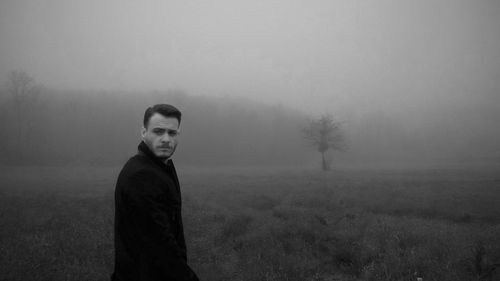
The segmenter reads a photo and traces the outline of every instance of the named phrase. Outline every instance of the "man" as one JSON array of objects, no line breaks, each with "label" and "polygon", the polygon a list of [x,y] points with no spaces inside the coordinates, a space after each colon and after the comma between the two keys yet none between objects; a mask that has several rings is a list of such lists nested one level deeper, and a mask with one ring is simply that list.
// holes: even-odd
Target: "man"
[{"label": "man", "polygon": [[164,104],[158,104],[147,109],[144,115],[142,134],[142,141],[139,145],[137,154],[129,159],[121,171],[118,178],[115,191],[115,267],[111,280],[116,281],[128,280],[141,281],[151,281],[156,280],[171,281],[184,280],[195,281],[199,279],[187,264],[186,247],[184,238],[181,211],[181,197],[179,184],[175,168],[171,159],[178,143],[179,127],[181,119],[181,112],[172,105]]}]

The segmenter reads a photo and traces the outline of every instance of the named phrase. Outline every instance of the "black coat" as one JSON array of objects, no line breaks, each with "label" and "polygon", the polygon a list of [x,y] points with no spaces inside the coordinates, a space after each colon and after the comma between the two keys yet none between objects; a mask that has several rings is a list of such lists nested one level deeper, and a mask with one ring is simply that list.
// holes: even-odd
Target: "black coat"
[{"label": "black coat", "polygon": [[141,141],[138,154],[129,159],[121,171],[118,178],[115,191],[115,267],[111,280],[154,281],[158,280],[167,281],[187,280],[192,281],[199,280],[195,274],[187,264],[186,247],[183,230],[181,211],[181,197],[178,179],[174,165],[170,159],[166,165],[151,152],[145,144]]}]

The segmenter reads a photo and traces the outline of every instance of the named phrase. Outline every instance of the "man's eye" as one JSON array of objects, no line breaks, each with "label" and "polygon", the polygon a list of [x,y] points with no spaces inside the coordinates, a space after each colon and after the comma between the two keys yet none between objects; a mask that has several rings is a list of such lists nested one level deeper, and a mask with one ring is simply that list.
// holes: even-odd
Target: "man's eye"
[{"label": "man's eye", "polygon": [[173,137],[177,136],[179,133],[180,132],[174,131],[169,131],[168,134]]},{"label": "man's eye", "polygon": [[158,134],[156,135],[162,134],[165,132],[162,130],[153,130],[153,133]]}]

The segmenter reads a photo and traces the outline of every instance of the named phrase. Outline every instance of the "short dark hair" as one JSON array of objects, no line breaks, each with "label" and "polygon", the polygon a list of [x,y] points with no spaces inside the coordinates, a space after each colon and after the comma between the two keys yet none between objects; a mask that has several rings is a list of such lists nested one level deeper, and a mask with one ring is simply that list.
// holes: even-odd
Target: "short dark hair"
[{"label": "short dark hair", "polygon": [[155,105],[147,108],[144,115],[143,124],[146,129],[150,119],[153,114],[157,113],[165,117],[173,117],[177,119],[180,125],[181,119],[181,112],[175,107],[169,104],[157,104]]}]

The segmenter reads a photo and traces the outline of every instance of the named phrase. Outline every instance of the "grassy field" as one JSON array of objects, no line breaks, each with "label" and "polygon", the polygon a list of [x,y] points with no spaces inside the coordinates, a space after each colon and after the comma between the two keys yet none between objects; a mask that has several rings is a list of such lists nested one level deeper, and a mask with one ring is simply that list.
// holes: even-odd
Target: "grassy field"
[{"label": "grassy field", "polygon": [[[441,280],[500,280],[500,268],[495,270],[495,264],[500,262],[500,170],[489,169],[477,170],[453,169],[429,170],[338,170],[327,173],[310,170],[286,169],[209,169],[178,168],[183,190],[183,208],[189,261],[202,280],[295,280],[300,281],[325,280]],[[0,280],[108,280],[113,264],[113,191],[118,168],[20,168],[2,167],[0,174]]]}]

